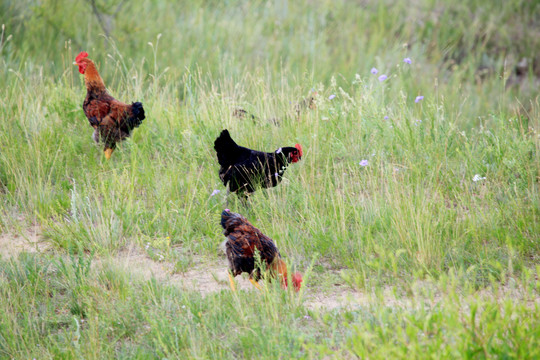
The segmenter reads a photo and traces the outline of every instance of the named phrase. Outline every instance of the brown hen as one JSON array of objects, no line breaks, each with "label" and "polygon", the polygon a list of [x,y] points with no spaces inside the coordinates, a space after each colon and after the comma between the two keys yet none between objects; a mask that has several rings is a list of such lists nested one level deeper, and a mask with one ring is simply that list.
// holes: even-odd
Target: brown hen
[{"label": "brown hen", "polygon": [[[229,278],[232,290],[236,289],[231,275],[236,276],[244,272],[248,273],[250,277],[250,281],[259,289],[260,287],[257,282],[261,276],[261,264],[268,270],[271,277],[278,277],[283,288],[287,288],[287,267],[280,254],[273,240],[265,235],[258,229],[251,224],[246,218],[239,214],[231,212],[226,208],[221,215],[221,224],[224,229],[224,235],[228,238],[225,242],[225,252],[228,259],[230,270]],[[295,290],[299,292],[302,282],[302,277],[300,273],[294,273],[291,279]],[[257,253],[260,258],[260,264],[256,261]]]}]

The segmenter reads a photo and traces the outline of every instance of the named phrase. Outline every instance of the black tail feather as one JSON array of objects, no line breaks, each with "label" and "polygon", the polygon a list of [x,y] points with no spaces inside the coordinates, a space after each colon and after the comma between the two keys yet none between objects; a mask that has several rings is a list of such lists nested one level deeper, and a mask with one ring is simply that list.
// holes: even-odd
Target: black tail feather
[{"label": "black tail feather", "polygon": [[229,213],[228,209],[225,209],[221,214],[221,225],[225,230],[226,228],[226,223],[227,219],[231,216],[230,211]]},{"label": "black tail feather", "polygon": [[145,118],[145,114],[144,109],[142,103],[138,102],[133,102],[131,108],[132,112],[132,116],[128,119],[128,125],[130,129],[135,128],[139,126]]},{"label": "black tail feather", "polygon": [[237,146],[237,145],[231,137],[227,129],[224,129],[220,134],[218,138],[216,138],[214,145],[214,149],[219,152],[220,151],[225,151],[233,147]]},{"label": "black tail feather", "polygon": [[214,148],[217,154],[219,164],[224,167],[226,167],[232,164],[231,162],[237,154],[239,147],[234,141],[231,137],[227,129],[224,129],[214,143]]}]

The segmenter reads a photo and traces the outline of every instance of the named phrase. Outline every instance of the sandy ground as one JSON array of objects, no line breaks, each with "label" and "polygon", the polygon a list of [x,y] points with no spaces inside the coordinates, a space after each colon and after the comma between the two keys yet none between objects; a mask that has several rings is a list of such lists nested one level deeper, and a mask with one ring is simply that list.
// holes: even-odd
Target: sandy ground
[{"label": "sandy ground", "polygon": [[[94,259],[93,265],[99,267],[110,262],[115,267],[131,273],[137,277],[148,280],[153,277],[162,282],[181,287],[191,291],[195,289],[201,292],[202,296],[219,291],[231,291],[228,279],[228,266],[225,257],[215,262],[203,262],[191,267],[188,271],[181,273],[174,273],[174,264],[164,261],[154,261],[148,256],[136,245],[129,245],[112,258],[108,259]],[[329,291],[319,292],[307,285],[304,290],[305,304],[308,308],[316,309],[323,308],[331,309],[342,307],[351,307],[370,304],[370,297],[360,292],[345,286],[340,286]],[[8,233],[0,234],[0,257],[5,258],[17,257],[21,252],[45,252],[50,250],[47,242],[40,238],[40,228],[36,226],[26,230],[22,234]],[[239,276],[235,278],[238,291],[259,291],[251,284],[246,276]]]},{"label": "sandy ground", "polygon": [[[118,253],[112,260],[115,266],[127,271],[136,272],[137,275],[147,280],[153,277],[163,282],[181,287],[187,290],[192,290],[196,289],[204,295],[218,291],[230,289],[227,271],[228,267],[225,257],[218,262],[206,262],[200,263],[195,266],[191,266],[189,270],[183,273],[174,272],[174,264],[166,261],[154,261],[135,245],[130,245]],[[256,290],[247,278],[239,276],[235,278],[238,290],[245,290],[247,291]],[[95,264],[100,264],[98,260]]]},{"label": "sandy ground", "polygon": [[[106,264],[111,264],[115,267],[131,273],[136,277],[148,280],[153,277],[162,282],[183,288],[189,291],[198,290],[203,295],[221,291],[231,291],[228,279],[228,266],[225,258],[212,262],[202,261],[183,273],[174,272],[174,264],[166,261],[154,261],[148,256],[137,245],[131,245],[126,247],[112,258],[104,259],[97,258],[93,260],[93,265],[97,268]],[[442,299],[444,295],[435,288],[434,284],[424,281],[419,281],[412,285],[412,294],[401,296],[390,287],[379,289],[379,297],[372,293],[359,291],[343,284],[334,282],[332,286],[327,286],[323,288],[310,284],[304,287],[303,294],[305,299],[304,304],[308,309],[316,310],[351,309],[382,303],[386,306],[401,308],[416,308],[420,306],[436,306]],[[35,226],[19,234],[9,233],[0,234],[0,256],[5,259],[18,256],[21,252],[43,252],[52,251],[46,242],[41,238],[39,227]],[[528,303],[532,306],[540,305],[540,298],[531,298],[525,292],[518,288],[510,286],[504,286],[495,294],[489,290],[481,290],[476,295],[482,298],[496,298],[501,301],[510,297],[514,299],[529,299]],[[249,281],[247,277],[239,276],[235,278],[238,291],[259,291]]]},{"label": "sandy ground", "polygon": [[4,258],[16,257],[22,252],[42,252],[47,250],[49,246],[46,242],[41,239],[41,231],[38,225],[27,229],[20,233],[0,233],[0,256]]}]

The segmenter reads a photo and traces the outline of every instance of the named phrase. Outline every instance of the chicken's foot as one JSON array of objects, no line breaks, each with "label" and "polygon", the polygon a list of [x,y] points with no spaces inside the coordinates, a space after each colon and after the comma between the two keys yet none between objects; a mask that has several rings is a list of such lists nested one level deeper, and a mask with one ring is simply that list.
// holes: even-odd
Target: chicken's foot
[{"label": "chicken's foot", "polygon": [[257,281],[256,281],[252,278],[249,279],[249,280],[258,290],[262,290],[262,288]]}]

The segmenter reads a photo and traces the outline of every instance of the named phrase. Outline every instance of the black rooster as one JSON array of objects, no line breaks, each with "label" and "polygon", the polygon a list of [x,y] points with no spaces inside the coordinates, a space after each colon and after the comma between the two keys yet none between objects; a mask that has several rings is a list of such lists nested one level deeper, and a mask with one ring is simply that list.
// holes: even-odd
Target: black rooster
[{"label": "black rooster", "polygon": [[226,128],[215,141],[214,145],[220,166],[219,175],[224,185],[229,187],[229,191],[236,193],[241,197],[246,198],[246,195],[255,191],[257,187],[267,188],[276,186],[280,182],[288,164],[298,162],[302,156],[302,147],[298,144],[293,147],[281,147],[272,153],[267,153],[254,150],[237,145],[230,135]]}]

